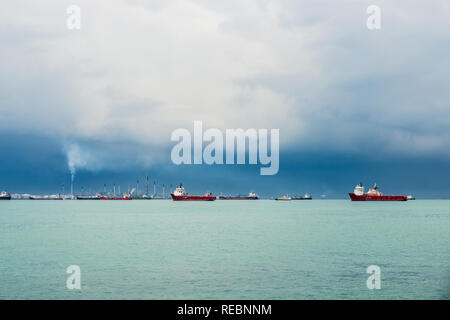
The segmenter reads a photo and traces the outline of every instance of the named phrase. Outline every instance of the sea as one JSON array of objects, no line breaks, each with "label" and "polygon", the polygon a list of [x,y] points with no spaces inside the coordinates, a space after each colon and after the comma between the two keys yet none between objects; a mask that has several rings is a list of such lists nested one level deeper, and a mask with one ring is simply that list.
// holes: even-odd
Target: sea
[{"label": "sea", "polygon": [[[450,299],[450,200],[419,200],[403,202],[352,202],[348,200],[313,200],[306,201],[284,201],[262,200],[253,201],[175,202],[168,200],[94,201],[69,200],[61,201],[38,201],[22,200],[0,201],[0,299],[304,299]],[[79,289],[73,287],[74,282],[79,284]]]}]

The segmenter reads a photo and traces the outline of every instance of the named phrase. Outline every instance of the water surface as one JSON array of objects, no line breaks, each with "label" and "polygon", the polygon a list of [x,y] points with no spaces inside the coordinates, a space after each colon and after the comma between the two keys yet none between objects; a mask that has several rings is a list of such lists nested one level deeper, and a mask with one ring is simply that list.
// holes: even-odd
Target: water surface
[{"label": "water surface", "polygon": [[[277,201],[270,200],[248,201],[178,202],[158,200],[123,201],[0,201],[0,299],[441,299],[450,297],[450,200],[420,200],[404,202],[351,202],[347,200]],[[67,290],[66,285],[66,267],[77,264],[81,269],[82,290]],[[381,269],[381,290],[368,290],[366,267],[377,264]]]}]

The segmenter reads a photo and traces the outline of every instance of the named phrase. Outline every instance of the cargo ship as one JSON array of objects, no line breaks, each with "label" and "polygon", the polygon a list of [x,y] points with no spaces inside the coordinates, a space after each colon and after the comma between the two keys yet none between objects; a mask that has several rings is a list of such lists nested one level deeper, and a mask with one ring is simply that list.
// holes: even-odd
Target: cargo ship
[{"label": "cargo ship", "polygon": [[367,193],[364,193],[364,188],[361,182],[355,188],[353,193],[349,193],[350,199],[353,201],[406,201],[408,200],[407,196],[401,195],[384,195],[379,191],[376,182],[374,185]]},{"label": "cargo ship", "polygon": [[122,197],[118,197],[114,196],[113,197],[105,196],[101,196],[100,195],[99,200],[133,200],[131,199],[133,198],[128,195],[123,195]]},{"label": "cargo ship", "polygon": [[293,200],[312,200],[312,198],[310,194],[307,193],[303,196],[294,196],[290,198]]},{"label": "cargo ship", "polygon": [[98,195],[77,195],[76,198],[78,200],[100,200],[100,196]]},{"label": "cargo ship", "polygon": [[6,191],[2,191],[0,194],[0,200],[11,200],[11,194],[7,193]]},{"label": "cargo ship", "polygon": [[249,196],[240,195],[234,196],[219,196],[219,200],[258,200],[259,198],[258,194],[254,193],[255,192],[251,192],[247,195]]},{"label": "cargo ship", "polygon": [[134,201],[135,200],[152,200],[152,196],[144,194],[142,195],[137,195],[132,197]]},{"label": "cargo ship", "polygon": [[185,191],[184,187],[180,184],[180,186],[176,187],[175,191],[171,194],[172,199],[175,201],[212,201],[216,200],[216,196],[212,195],[211,193],[207,193],[204,195],[190,195]]}]

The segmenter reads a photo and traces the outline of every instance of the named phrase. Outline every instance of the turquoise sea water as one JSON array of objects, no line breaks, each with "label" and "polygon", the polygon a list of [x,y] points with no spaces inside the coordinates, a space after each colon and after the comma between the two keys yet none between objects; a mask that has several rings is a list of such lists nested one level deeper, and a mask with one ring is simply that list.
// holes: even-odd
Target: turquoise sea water
[{"label": "turquoise sea water", "polygon": [[[420,200],[404,202],[351,202],[347,200],[323,200],[279,202],[271,200],[246,201],[184,202],[161,201],[12,201],[0,201],[0,299],[449,299],[450,292],[450,200]],[[66,289],[66,267],[77,264],[81,269],[81,290]],[[381,290],[368,290],[366,267],[377,264],[381,269]]]}]

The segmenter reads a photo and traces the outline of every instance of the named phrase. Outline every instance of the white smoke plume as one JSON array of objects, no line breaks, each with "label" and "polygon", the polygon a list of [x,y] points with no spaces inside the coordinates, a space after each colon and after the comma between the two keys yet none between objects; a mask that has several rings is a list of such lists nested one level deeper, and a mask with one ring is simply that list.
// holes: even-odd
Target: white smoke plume
[{"label": "white smoke plume", "polygon": [[83,158],[83,156],[80,148],[78,144],[73,143],[73,144],[68,145],[66,153],[67,157],[67,162],[71,175],[71,179],[73,183],[76,174],[77,168],[84,167],[87,165],[87,160]]}]

